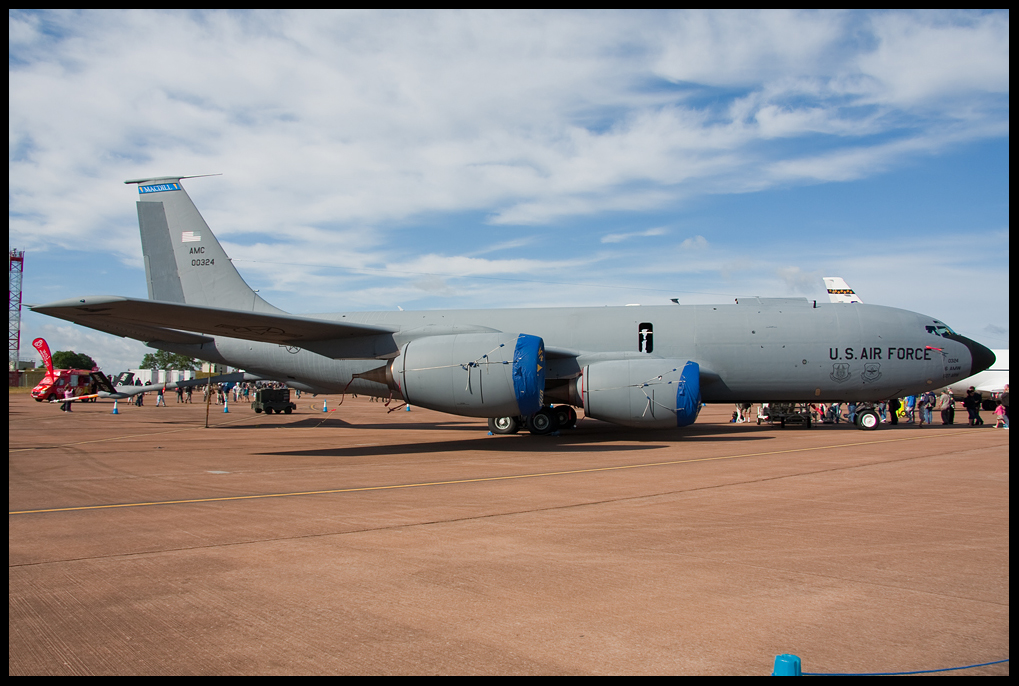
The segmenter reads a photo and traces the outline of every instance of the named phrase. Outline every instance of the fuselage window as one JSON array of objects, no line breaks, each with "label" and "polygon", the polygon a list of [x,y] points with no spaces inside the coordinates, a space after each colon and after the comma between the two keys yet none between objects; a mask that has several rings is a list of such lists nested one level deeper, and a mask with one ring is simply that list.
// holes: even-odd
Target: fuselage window
[{"label": "fuselage window", "polygon": [[949,334],[955,335],[955,332],[951,330],[948,326],[937,322],[935,325],[927,325],[925,328],[928,333],[943,337]]}]

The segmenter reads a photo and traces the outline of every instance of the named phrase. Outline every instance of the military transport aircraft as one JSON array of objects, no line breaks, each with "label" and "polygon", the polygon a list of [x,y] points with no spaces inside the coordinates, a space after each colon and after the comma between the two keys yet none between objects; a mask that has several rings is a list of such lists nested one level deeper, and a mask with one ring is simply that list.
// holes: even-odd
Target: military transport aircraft
[{"label": "military transport aircraft", "polygon": [[[488,418],[493,433],[511,433],[523,426],[540,435],[576,421],[575,407],[582,407],[587,417],[641,429],[691,425],[702,403],[770,402],[873,401],[939,387],[987,368],[995,360],[991,351],[929,316],[881,306],[820,303],[802,298],[742,298],[730,305],[370,312],[294,316],[269,304],[245,283],[180,183],[185,175],[126,181],[139,187],[138,211],[149,300],[112,296],[87,296],[32,307],[36,311],[108,333],[140,340],[152,347],[237,367],[313,392],[350,392],[401,399],[413,405],[458,415]],[[862,428],[877,427],[876,415],[863,415]]]}]

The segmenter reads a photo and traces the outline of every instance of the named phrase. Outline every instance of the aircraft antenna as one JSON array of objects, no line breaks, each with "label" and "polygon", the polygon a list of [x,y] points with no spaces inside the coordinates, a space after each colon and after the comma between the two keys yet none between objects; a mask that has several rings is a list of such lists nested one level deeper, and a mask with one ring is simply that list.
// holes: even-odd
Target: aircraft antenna
[{"label": "aircraft antenna", "polygon": [[22,284],[24,252],[12,248],[9,252],[9,386],[15,386],[19,385],[20,372],[19,368],[20,328],[20,315],[22,300]]}]

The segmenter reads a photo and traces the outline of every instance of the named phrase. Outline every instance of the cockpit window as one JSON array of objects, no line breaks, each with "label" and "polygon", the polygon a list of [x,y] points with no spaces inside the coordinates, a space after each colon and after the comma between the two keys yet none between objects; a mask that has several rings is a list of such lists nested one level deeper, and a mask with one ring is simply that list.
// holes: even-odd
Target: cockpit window
[{"label": "cockpit window", "polygon": [[925,327],[927,332],[934,335],[944,337],[947,335],[957,335],[950,327],[939,322],[935,322],[935,325],[928,325]]}]

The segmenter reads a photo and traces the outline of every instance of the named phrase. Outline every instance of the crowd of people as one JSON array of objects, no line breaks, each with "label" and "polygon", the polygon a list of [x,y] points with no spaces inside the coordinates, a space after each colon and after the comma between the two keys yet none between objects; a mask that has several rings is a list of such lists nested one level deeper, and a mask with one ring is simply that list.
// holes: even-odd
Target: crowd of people
[{"label": "crowd of people", "polygon": [[[287,387],[285,383],[269,381],[230,383],[213,384],[214,395],[214,404],[221,405],[230,402],[249,402],[259,388],[281,389]],[[209,388],[208,384],[200,385],[178,386],[175,390],[177,404],[191,404],[196,391],[201,393],[201,403],[207,403]],[[161,388],[155,391],[157,397],[156,406],[166,406],[165,397],[165,389]],[[137,406],[143,406],[146,393],[140,393],[132,397],[132,403]],[[300,398],[300,390],[295,392]]]},{"label": "crowd of people", "polygon": [[[875,410],[883,423],[896,425],[901,422],[908,424],[929,425],[934,423],[933,412],[939,411],[942,426],[955,424],[957,402],[952,389],[944,388],[939,395],[930,390],[922,394],[890,399],[874,403],[812,403],[808,405],[811,422],[837,424],[842,422],[855,423],[857,411],[866,408]],[[224,405],[231,397],[233,402],[248,402],[259,388],[281,389],[287,387],[286,383],[269,381],[215,384],[215,405]],[[967,412],[969,426],[983,426],[984,421],[980,414],[983,404],[983,395],[971,386],[960,403]],[[1003,392],[994,398],[995,428],[1009,429],[1009,388],[1007,384]],[[761,416],[752,417],[753,403],[738,403],[732,414],[731,423],[761,422]],[[192,403],[195,386],[177,386],[176,390],[177,404]],[[156,406],[165,406],[165,388],[156,390],[157,398]],[[71,411],[70,397],[74,395],[68,389],[61,410]],[[209,385],[196,386],[202,393],[202,403],[208,402]],[[138,393],[131,400],[137,406],[143,406],[146,393]],[[297,398],[302,391],[296,390]]]},{"label": "crowd of people", "polygon": [[[821,423],[855,422],[857,412],[864,408],[873,409],[884,423],[895,425],[900,423],[922,425],[934,424],[934,411],[939,412],[942,426],[956,424],[956,404],[960,404],[966,410],[969,426],[983,426],[984,421],[980,414],[984,400],[981,393],[971,386],[962,400],[957,401],[952,390],[946,387],[938,395],[932,391],[900,398],[894,398],[874,403],[810,403],[809,410],[811,421]],[[1003,392],[994,398],[995,428],[1009,429],[1009,390],[1007,384]],[[749,403],[737,404],[730,421],[735,424],[755,421],[751,416],[753,405]]]}]

